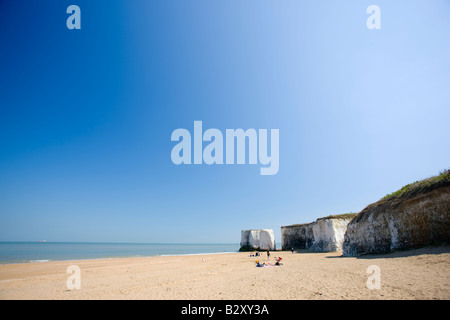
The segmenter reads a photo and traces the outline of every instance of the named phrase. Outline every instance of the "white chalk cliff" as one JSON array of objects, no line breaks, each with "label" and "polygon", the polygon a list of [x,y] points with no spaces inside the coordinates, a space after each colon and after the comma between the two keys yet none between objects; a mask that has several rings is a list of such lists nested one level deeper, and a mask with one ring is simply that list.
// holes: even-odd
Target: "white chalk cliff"
[{"label": "white chalk cliff", "polygon": [[346,231],[348,223],[352,220],[350,219],[320,219],[315,222],[312,227],[313,232],[314,236],[314,241],[309,249],[312,251],[324,252],[335,251],[341,250],[344,239],[344,235]]},{"label": "white chalk cliff", "polygon": [[276,249],[275,245],[274,234],[272,229],[256,229],[252,230],[241,230],[241,241],[240,245],[242,250],[274,250]]},{"label": "white chalk cliff", "polygon": [[402,249],[416,248],[433,244],[450,243],[450,186],[446,185],[438,186],[428,186],[422,182],[429,190],[413,190],[404,195],[381,200],[368,206],[357,215],[348,226],[343,245],[343,256],[356,256],[364,254],[381,253]]},{"label": "white chalk cliff", "polygon": [[350,222],[354,215],[346,214],[347,215],[327,217],[318,219],[314,222],[306,224],[286,226],[281,227],[282,245],[282,250],[299,249],[308,249],[312,251],[321,252],[337,251],[342,249],[342,245],[344,240],[344,235],[346,231],[348,223]]}]

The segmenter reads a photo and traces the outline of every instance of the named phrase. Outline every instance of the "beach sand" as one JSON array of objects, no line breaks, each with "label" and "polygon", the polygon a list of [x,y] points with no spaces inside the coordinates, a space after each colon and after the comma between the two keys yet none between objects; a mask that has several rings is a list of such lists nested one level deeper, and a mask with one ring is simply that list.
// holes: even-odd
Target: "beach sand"
[{"label": "beach sand", "polygon": [[[276,299],[450,299],[450,246],[440,246],[398,252],[389,254],[354,257],[342,257],[342,252],[322,253],[313,253],[308,251],[290,252],[271,252],[270,261],[273,265],[276,256],[282,256],[283,266],[259,268],[255,267],[255,260],[269,262],[265,253],[260,257],[250,257],[247,252],[222,254],[113,259],[31,263],[0,265],[0,299],[190,299],[246,299],[270,300]],[[81,288],[69,290],[66,284],[69,275],[66,271],[69,265],[77,265],[80,269]],[[367,273],[367,268],[373,264],[380,268],[380,289],[368,289],[366,282],[371,275]]]}]

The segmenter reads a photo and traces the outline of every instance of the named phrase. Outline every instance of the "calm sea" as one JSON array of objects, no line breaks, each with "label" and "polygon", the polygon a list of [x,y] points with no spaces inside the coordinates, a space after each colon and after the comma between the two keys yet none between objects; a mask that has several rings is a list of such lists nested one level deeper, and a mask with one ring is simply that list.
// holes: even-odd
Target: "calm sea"
[{"label": "calm sea", "polygon": [[117,243],[77,243],[55,242],[0,242],[0,264],[31,262],[41,262],[63,260],[76,260],[87,259],[110,258],[133,257],[143,257],[173,255],[185,255],[215,253],[237,252],[239,249],[239,244],[143,244]]}]

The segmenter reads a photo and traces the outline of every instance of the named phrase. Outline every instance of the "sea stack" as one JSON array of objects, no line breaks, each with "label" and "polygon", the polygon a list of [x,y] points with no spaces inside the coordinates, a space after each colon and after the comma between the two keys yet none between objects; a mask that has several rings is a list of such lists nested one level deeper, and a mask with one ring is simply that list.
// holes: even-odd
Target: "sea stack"
[{"label": "sea stack", "polygon": [[253,229],[251,230],[242,230],[241,233],[240,251],[265,250],[274,250],[276,249],[273,230],[271,229]]}]

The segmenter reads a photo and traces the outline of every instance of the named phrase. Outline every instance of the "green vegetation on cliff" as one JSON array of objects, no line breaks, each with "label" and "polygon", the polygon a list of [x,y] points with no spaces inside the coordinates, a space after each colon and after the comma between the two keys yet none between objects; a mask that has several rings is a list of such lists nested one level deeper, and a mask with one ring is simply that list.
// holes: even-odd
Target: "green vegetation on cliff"
[{"label": "green vegetation on cliff", "polygon": [[352,219],[358,214],[356,213],[343,213],[345,214],[330,215],[325,217],[319,218],[317,220],[334,219]]},{"label": "green vegetation on cliff", "polygon": [[411,183],[404,186],[400,189],[392,193],[385,196],[380,200],[387,200],[398,199],[416,195],[420,193],[425,193],[442,186],[450,185],[450,169],[442,171],[439,175],[422,180]]},{"label": "green vegetation on cliff", "polygon": [[[352,219],[358,214],[356,213],[343,213],[345,214],[328,215],[330,216],[322,217],[315,220],[317,221],[329,219]],[[315,223],[313,222],[309,222],[311,223],[296,224],[285,226],[282,227],[299,227],[309,225]]]}]

